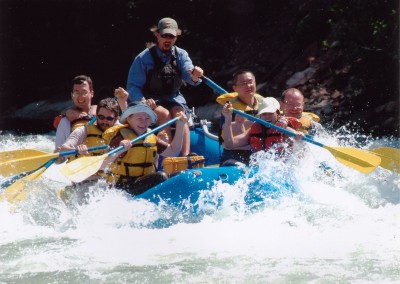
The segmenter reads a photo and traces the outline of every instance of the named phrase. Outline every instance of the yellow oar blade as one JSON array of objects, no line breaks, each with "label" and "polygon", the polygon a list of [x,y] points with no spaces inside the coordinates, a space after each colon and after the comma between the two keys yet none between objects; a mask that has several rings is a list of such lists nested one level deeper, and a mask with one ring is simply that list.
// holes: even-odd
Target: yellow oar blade
[{"label": "yellow oar blade", "polygon": [[0,175],[4,176],[4,177],[18,174],[24,172],[29,172],[39,168],[41,166],[50,160],[58,157],[60,155],[57,153],[52,154],[47,153],[35,156],[20,157],[2,162],[0,164]]},{"label": "yellow oar blade", "polygon": [[6,162],[6,161],[24,158],[30,157],[34,157],[48,154],[47,152],[31,149],[19,149],[17,150],[12,150],[8,151],[0,152],[0,163]]},{"label": "yellow oar blade", "polygon": [[5,200],[11,203],[14,203],[19,202],[25,200],[26,196],[26,192],[27,186],[30,182],[39,178],[47,168],[45,167],[41,167],[40,169],[36,171],[31,174],[24,177],[15,182],[4,190],[2,194],[0,196],[0,201],[4,201]]},{"label": "yellow oar blade", "polygon": [[400,173],[400,149],[387,147],[384,147],[375,149],[370,150],[368,150],[381,158],[381,162],[380,166],[391,171],[398,173]]},{"label": "yellow oar blade", "polygon": [[381,158],[376,155],[370,153],[362,150],[348,147],[331,147],[324,145],[323,147],[331,152],[335,157],[338,161],[363,173],[369,173],[376,169],[381,163]]},{"label": "yellow oar blade", "polygon": [[77,183],[81,182],[86,179],[90,176],[95,174],[101,167],[103,162],[109,155],[105,154],[100,156],[94,156],[82,157],[71,162],[65,165],[61,170],[62,173],[73,182]]}]

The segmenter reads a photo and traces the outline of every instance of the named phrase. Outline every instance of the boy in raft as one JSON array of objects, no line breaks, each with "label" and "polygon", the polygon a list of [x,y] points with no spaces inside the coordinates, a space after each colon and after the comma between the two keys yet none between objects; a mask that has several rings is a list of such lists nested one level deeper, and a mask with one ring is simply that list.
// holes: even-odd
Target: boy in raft
[{"label": "boy in raft", "polygon": [[181,150],[183,138],[183,129],[187,122],[187,118],[183,111],[179,113],[180,117],[176,124],[176,129],[174,137],[170,144],[167,143],[152,133],[144,139],[139,141],[132,145],[130,141],[149,131],[149,127],[157,122],[157,114],[147,105],[141,102],[133,102],[129,106],[122,114],[120,118],[120,125],[109,128],[103,137],[111,148],[122,145],[127,151],[118,156],[110,167],[110,182],[114,183],[117,188],[125,190],[131,194],[137,195],[142,193],[167,179],[167,175],[162,172],[156,172],[157,155],[159,154],[165,157],[171,157],[178,156]]},{"label": "boy in raft", "polygon": [[[285,148],[283,144],[288,141],[289,136],[275,129],[267,127],[256,122],[251,127],[241,134],[234,136],[232,130],[232,104],[228,101],[224,106],[224,107],[222,112],[225,118],[225,122],[223,126],[223,130],[225,134],[225,145],[228,147],[239,147],[249,145],[252,152],[254,153],[262,150],[267,151],[273,147],[275,148],[279,155],[283,155]],[[263,99],[259,106],[258,115],[262,120],[269,122],[294,133],[296,133],[295,140],[301,140],[305,135],[301,132],[294,131],[295,126],[291,125],[296,122],[279,115],[280,113],[279,109],[280,107],[279,102],[274,98],[268,97]]]}]

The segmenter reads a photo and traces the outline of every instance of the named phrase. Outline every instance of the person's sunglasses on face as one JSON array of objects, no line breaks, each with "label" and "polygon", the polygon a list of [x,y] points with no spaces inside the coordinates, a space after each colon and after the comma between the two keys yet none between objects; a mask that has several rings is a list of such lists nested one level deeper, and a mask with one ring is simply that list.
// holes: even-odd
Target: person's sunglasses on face
[{"label": "person's sunglasses on face", "polygon": [[112,117],[110,116],[106,117],[103,115],[99,115],[97,116],[99,120],[105,120],[105,119],[109,121],[113,121],[115,118],[116,117]]},{"label": "person's sunglasses on face", "polygon": [[166,33],[166,34],[161,35],[161,37],[165,39],[166,38],[170,39],[174,39],[177,37],[171,34]]}]

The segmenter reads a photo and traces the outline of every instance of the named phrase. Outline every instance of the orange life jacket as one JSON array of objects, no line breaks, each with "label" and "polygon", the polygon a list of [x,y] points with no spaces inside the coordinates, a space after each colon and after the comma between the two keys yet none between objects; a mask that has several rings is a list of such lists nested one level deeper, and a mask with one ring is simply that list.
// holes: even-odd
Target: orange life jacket
[{"label": "orange life jacket", "polygon": [[[266,127],[258,123],[254,123],[251,128],[249,134],[249,143],[251,147],[252,152],[255,152],[263,150],[267,151],[276,144],[280,144],[286,140],[288,136],[281,132],[272,128]],[[280,127],[286,129],[289,123],[287,119],[283,117],[279,117],[277,122],[274,124]],[[277,150],[279,152],[283,151],[283,147],[278,147]]]}]

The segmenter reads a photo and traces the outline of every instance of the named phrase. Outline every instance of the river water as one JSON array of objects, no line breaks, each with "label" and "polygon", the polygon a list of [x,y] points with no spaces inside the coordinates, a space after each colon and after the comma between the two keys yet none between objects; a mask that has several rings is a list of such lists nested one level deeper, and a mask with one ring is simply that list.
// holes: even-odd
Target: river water
[{"label": "river water", "polygon": [[[282,172],[260,165],[260,169],[274,182],[281,180],[294,182],[297,192],[275,199],[266,199],[256,207],[248,208],[242,200],[248,181],[242,180],[232,186],[217,182],[213,188],[225,197],[223,205],[201,216],[181,216],[169,208],[142,200],[135,200],[121,192],[107,189],[100,183],[92,187],[89,197],[85,203],[73,201],[67,206],[55,193],[69,182],[58,174],[58,170],[54,167],[39,180],[26,185],[27,199],[14,208],[6,202],[0,203],[0,283],[400,283],[400,182],[399,175],[381,168],[369,174],[363,174],[329,159],[331,154],[324,149],[312,146],[310,155],[294,165],[282,165]],[[54,135],[13,135],[9,133],[0,133],[0,151],[28,148],[52,152]],[[327,175],[314,160],[328,159],[336,174]],[[369,143],[377,146],[398,146],[397,140],[384,139]],[[169,225],[161,229],[148,225],[158,218],[164,218]]]}]

